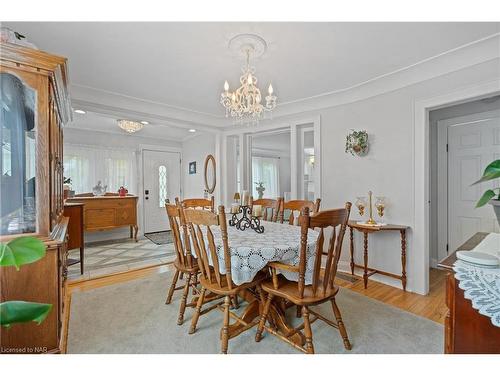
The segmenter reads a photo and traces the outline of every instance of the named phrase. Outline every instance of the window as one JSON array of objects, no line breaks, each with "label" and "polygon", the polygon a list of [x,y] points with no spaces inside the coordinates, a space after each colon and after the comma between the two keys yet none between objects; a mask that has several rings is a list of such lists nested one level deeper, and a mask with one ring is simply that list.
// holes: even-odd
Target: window
[{"label": "window", "polygon": [[158,179],[159,201],[159,207],[161,208],[165,206],[166,200],[168,198],[167,191],[167,170],[165,166],[161,164],[158,169]]},{"label": "window", "polygon": [[71,185],[72,189],[77,193],[92,192],[92,182],[90,176],[90,166],[89,159],[83,156],[77,155],[64,155],[64,176],[71,178]]},{"label": "window", "polygon": [[71,179],[71,185],[76,194],[92,192],[92,188],[101,180],[102,185],[107,185],[107,192],[117,192],[122,185],[127,188],[130,194],[134,194],[136,187],[136,162],[134,152],[126,150],[116,150],[84,145],[64,144],[64,176]]},{"label": "window", "polygon": [[107,181],[105,178],[106,183],[108,186],[108,191],[117,192],[120,187],[126,186],[127,176],[129,171],[128,160],[120,159],[115,159],[110,157],[106,159],[106,173]]},{"label": "window", "polygon": [[263,198],[275,198],[279,196],[279,175],[278,158],[262,157],[252,156],[252,177],[253,179],[252,194],[255,200],[259,197],[257,189],[259,181],[263,183],[262,184],[265,189],[263,193]]}]

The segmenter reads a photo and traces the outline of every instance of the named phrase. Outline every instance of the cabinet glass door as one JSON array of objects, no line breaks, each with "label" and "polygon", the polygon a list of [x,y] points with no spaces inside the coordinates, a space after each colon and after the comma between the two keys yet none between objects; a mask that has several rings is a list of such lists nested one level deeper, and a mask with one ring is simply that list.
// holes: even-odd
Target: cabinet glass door
[{"label": "cabinet glass door", "polygon": [[35,192],[36,160],[36,91],[23,83],[21,79],[15,75],[7,72],[0,72],[1,93],[0,100],[0,138],[2,142],[2,150],[0,156],[1,173],[0,180],[0,193],[1,197],[0,214],[0,235],[4,235],[36,232],[36,201]]}]

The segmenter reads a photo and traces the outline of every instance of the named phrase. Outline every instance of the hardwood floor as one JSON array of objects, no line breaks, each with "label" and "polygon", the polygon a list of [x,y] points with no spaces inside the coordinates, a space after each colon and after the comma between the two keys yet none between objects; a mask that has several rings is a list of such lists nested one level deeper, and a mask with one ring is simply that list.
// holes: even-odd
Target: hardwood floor
[{"label": "hardwood floor", "polygon": [[445,299],[445,288],[446,270],[430,269],[430,290],[429,294],[425,296],[410,292],[405,292],[401,289],[396,288],[376,281],[370,280],[366,291],[363,286],[363,282],[362,278],[354,276],[355,282],[347,281],[353,277],[351,275],[341,274],[335,281],[341,286],[366,296],[401,309],[437,322],[443,325],[447,310]]}]

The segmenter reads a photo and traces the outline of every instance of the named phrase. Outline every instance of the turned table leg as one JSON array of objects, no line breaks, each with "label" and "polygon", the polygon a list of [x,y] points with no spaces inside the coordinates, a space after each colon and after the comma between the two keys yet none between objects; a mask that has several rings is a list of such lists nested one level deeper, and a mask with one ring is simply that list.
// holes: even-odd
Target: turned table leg
[{"label": "turned table leg", "polygon": [[363,275],[364,287],[366,290],[368,283],[368,234],[367,232],[363,232],[364,238],[364,271]]},{"label": "turned table leg", "polygon": [[134,225],[134,238],[135,242],[138,242],[137,236],[138,232],[138,226],[136,225]]},{"label": "turned table leg", "polygon": [[351,227],[349,227],[350,231],[350,262],[351,274],[354,275],[354,247],[353,232],[353,228]]},{"label": "turned table leg", "polygon": [[401,252],[402,272],[401,278],[402,282],[403,290],[406,291],[407,278],[406,273],[406,229],[405,231],[404,229],[400,231],[401,237]]}]

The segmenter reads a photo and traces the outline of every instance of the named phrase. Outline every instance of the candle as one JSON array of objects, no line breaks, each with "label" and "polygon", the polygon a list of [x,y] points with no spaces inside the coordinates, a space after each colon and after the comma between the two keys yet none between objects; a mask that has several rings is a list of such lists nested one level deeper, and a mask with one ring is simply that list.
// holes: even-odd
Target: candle
[{"label": "candle", "polygon": [[262,206],[260,205],[254,205],[253,208],[253,216],[256,217],[260,217],[262,214]]},{"label": "candle", "polygon": [[244,190],[242,196],[242,205],[248,206],[249,204],[249,192],[246,190]]}]

